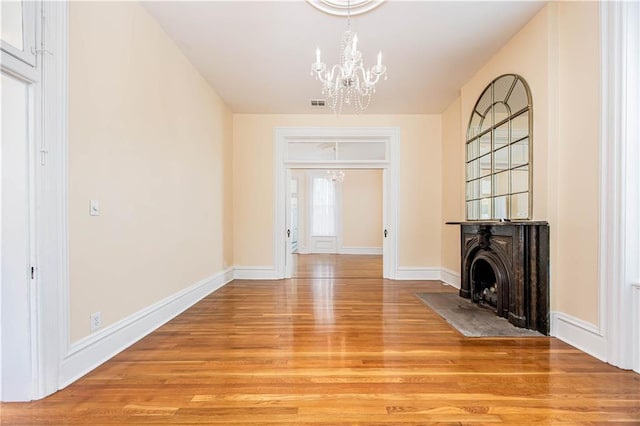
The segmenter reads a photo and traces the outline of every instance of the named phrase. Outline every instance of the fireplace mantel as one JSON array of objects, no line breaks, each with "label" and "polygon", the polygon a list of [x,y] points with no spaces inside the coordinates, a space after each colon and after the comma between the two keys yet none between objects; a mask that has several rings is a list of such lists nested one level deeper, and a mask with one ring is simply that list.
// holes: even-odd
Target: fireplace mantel
[{"label": "fireplace mantel", "polygon": [[549,335],[549,227],[547,221],[461,221],[446,223],[450,225],[459,225],[461,229],[461,283],[460,296],[478,303],[477,290],[480,286],[479,280],[474,273],[476,266],[483,265],[485,269],[490,266],[497,289],[496,314],[506,318],[515,326],[537,330],[545,335]]},{"label": "fireplace mantel", "polygon": [[445,223],[448,225],[467,225],[490,226],[548,226],[548,221],[534,221],[512,220],[499,221],[449,221]]}]

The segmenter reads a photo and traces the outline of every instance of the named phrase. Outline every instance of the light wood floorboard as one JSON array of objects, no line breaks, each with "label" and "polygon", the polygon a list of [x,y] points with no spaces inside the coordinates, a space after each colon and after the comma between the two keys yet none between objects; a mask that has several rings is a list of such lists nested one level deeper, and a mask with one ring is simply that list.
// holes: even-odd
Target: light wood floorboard
[{"label": "light wood floorboard", "polygon": [[434,281],[391,281],[381,279],[381,258],[377,256],[304,256],[299,256],[297,278],[274,281],[233,281],[128,349],[62,391],[38,402],[1,404],[0,415],[3,425],[256,424],[487,424],[544,424],[564,422],[573,424],[640,423],[640,375],[607,365],[554,338],[464,338],[414,296],[416,292],[450,292],[456,290]]}]

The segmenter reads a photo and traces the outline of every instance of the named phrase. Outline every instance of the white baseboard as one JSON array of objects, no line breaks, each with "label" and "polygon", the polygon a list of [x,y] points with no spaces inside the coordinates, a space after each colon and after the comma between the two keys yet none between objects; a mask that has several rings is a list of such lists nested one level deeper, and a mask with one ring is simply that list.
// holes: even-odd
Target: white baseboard
[{"label": "white baseboard", "polygon": [[607,354],[607,345],[605,337],[601,333],[596,326],[561,312],[553,311],[550,316],[551,322],[551,335],[593,356],[598,359],[606,362]]},{"label": "white baseboard", "polygon": [[[632,358],[632,367],[635,372],[640,373],[640,322],[636,320],[632,325],[633,340],[632,351],[633,351]],[[632,318],[640,319],[640,283],[638,284],[632,284],[631,290],[632,296]]]},{"label": "white baseboard", "polygon": [[235,267],[233,274],[234,279],[253,280],[273,280],[282,278],[273,267],[259,267],[243,266],[241,267]]},{"label": "white baseboard", "polygon": [[228,269],[220,273],[199,282],[179,292],[125,318],[71,345],[68,354],[64,357],[60,370],[59,388],[62,389],[155,330],[216,290],[233,280],[233,269]]},{"label": "white baseboard", "polygon": [[441,268],[440,273],[441,275],[440,280],[447,284],[459,289],[461,288],[461,276],[456,272],[452,270],[445,268]]},{"label": "white baseboard", "polygon": [[343,247],[339,249],[338,254],[353,255],[382,255],[383,251],[382,247]]},{"label": "white baseboard", "polygon": [[460,275],[453,271],[445,268],[432,268],[410,267],[399,267],[396,271],[395,280],[430,280],[441,281],[446,284],[459,289],[461,281]]},{"label": "white baseboard", "polygon": [[411,267],[398,267],[396,271],[395,278],[397,280],[440,280],[440,268],[433,268]]}]

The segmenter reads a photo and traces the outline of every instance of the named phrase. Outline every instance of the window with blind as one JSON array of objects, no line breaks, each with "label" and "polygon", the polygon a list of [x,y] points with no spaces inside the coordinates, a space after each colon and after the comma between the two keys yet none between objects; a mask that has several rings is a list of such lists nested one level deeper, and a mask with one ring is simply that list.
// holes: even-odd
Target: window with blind
[{"label": "window with blind", "polygon": [[311,226],[311,236],[336,236],[336,199],[335,186],[331,179],[324,177],[314,177],[312,181],[312,203]]}]

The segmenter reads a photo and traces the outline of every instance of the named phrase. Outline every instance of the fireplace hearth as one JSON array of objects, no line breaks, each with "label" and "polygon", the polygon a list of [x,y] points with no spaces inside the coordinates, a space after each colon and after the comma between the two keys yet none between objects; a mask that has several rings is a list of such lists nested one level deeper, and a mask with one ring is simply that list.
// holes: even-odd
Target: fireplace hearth
[{"label": "fireplace hearth", "polygon": [[498,315],[506,318],[515,326],[539,331],[545,335],[549,335],[549,227],[547,222],[537,221],[490,222],[446,222],[461,226],[461,271],[462,275],[460,295],[493,311]]}]

